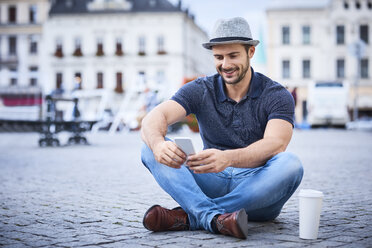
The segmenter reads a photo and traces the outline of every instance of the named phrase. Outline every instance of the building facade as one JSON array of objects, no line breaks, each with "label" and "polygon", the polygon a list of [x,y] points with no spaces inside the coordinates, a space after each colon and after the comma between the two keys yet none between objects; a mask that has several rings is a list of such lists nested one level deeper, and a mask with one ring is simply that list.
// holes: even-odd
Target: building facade
[{"label": "building facade", "polygon": [[40,86],[42,63],[41,59],[43,34],[42,33],[42,24],[47,18],[49,4],[48,0],[0,0],[0,87],[15,86]]},{"label": "building facade", "polygon": [[[358,109],[362,115],[370,115],[372,111],[372,35],[372,0],[330,0],[294,1],[278,0],[271,3],[267,10],[268,35],[267,48],[268,75],[289,88],[297,87],[298,106],[296,108],[296,113],[300,120],[306,115],[307,88],[310,83],[321,81],[343,82],[349,84],[351,89],[349,108],[353,108],[354,87],[358,77]],[[354,49],[354,44],[360,40],[364,43],[364,52],[360,60],[360,67],[358,68],[358,61]]]},{"label": "building facade", "polygon": [[70,91],[76,88],[83,89],[95,89],[104,88],[120,93],[143,85],[165,89],[170,96],[181,86],[184,78],[198,76],[212,71],[213,67],[212,57],[200,44],[208,39],[207,34],[195,24],[193,16],[186,11],[182,9],[181,2],[177,7],[165,0],[54,0],[51,6],[49,18],[44,26],[45,50],[43,61],[47,61],[44,79],[46,91],[61,90]]}]

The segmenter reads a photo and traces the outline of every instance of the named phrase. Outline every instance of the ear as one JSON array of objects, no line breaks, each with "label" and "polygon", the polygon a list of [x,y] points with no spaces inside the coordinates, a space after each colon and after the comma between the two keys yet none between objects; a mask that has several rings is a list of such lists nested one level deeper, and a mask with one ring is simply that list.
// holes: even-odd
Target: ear
[{"label": "ear", "polygon": [[249,58],[251,59],[253,56],[255,52],[255,46],[250,46],[248,53]]}]

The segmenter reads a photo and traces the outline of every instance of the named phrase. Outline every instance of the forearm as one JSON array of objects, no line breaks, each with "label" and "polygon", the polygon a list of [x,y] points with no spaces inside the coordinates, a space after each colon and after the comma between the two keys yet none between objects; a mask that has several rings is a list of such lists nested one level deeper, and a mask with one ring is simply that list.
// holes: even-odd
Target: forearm
[{"label": "forearm", "polygon": [[152,112],[151,112],[142,120],[141,136],[144,142],[153,150],[154,147],[160,142],[164,141],[164,138],[167,133],[167,128],[168,126],[167,121],[164,115],[160,113]]},{"label": "forearm", "polygon": [[229,166],[233,167],[244,168],[254,168],[260,166],[264,164],[271,158],[277,154],[286,150],[287,144],[286,142],[279,139],[271,138],[264,138],[244,148],[229,150],[224,151],[230,162]]}]

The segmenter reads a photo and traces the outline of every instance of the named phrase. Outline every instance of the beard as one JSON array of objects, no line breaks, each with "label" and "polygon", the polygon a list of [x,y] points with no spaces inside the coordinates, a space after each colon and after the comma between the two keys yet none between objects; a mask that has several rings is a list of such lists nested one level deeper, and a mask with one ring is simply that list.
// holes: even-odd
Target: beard
[{"label": "beard", "polygon": [[[221,75],[224,80],[225,83],[228,84],[232,85],[237,84],[245,77],[250,67],[250,61],[248,57],[246,63],[241,69],[237,66],[227,69],[222,68],[222,65],[217,68],[217,72]],[[222,72],[228,72],[230,71],[238,71],[238,76],[235,80],[231,81],[229,81],[229,79],[224,77]]]}]

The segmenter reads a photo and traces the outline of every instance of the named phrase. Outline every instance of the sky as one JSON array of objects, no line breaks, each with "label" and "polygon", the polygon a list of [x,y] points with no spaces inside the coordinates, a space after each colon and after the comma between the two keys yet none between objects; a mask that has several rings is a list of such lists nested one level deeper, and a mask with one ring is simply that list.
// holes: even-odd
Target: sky
[{"label": "sky", "polygon": [[[245,18],[248,22],[251,28],[252,34],[254,39],[258,39],[260,28],[264,33],[264,25],[265,9],[268,4],[270,0],[198,0],[182,0],[182,5],[184,9],[188,8],[193,15],[194,13],[196,23],[205,31],[209,34],[213,28],[214,24],[218,19],[223,18],[228,18],[240,16]],[[178,0],[168,0],[174,4],[178,4]]]},{"label": "sky", "polygon": [[[262,64],[266,64],[265,40],[266,34],[265,11],[271,0],[201,0],[182,0],[182,8],[184,9],[188,8],[191,14],[195,15],[195,22],[209,35],[211,33],[215,23],[218,19],[224,18],[241,17],[245,18],[249,23],[253,39],[256,39],[260,41],[260,45],[256,48],[256,52],[252,61],[255,65]],[[178,4],[179,0],[167,0],[176,5]]]}]

